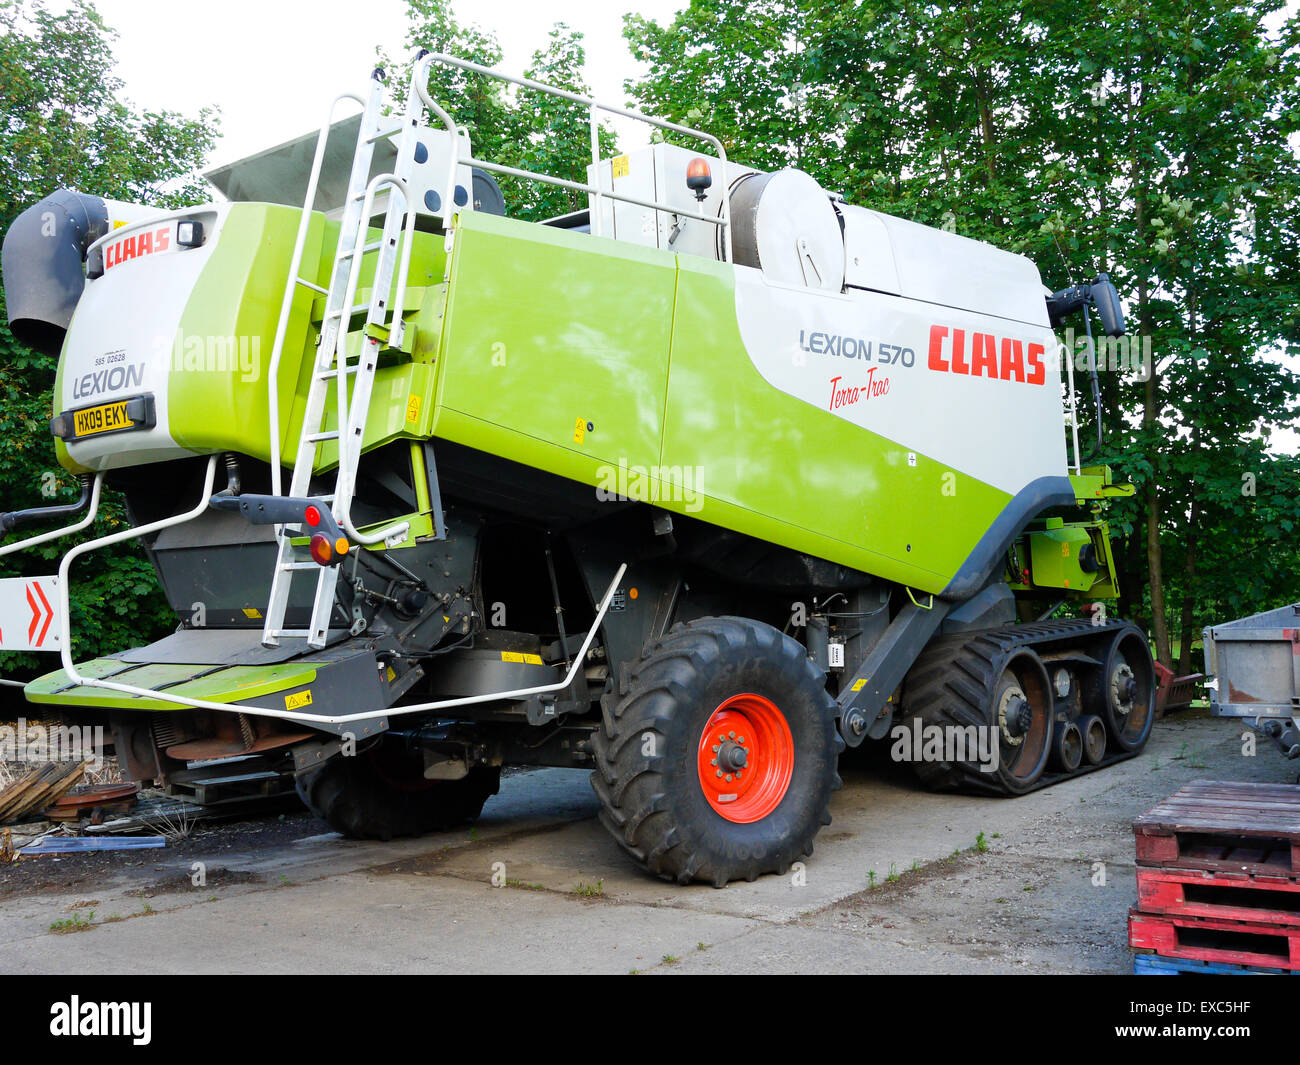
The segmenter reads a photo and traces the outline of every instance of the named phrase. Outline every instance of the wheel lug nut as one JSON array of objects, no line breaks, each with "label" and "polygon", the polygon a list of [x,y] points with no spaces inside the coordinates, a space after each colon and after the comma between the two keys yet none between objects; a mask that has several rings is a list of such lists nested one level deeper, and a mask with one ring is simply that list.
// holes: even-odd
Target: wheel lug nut
[{"label": "wheel lug nut", "polygon": [[733,731],[728,734],[730,738],[734,740],[735,738],[735,732]]},{"label": "wheel lug nut", "polygon": [[731,774],[727,774],[725,778],[727,782],[731,782],[733,778]]},{"label": "wheel lug nut", "polygon": [[710,764],[716,766],[717,764],[717,759],[715,758],[716,759],[712,759]]},{"label": "wheel lug nut", "polygon": [[720,749],[719,745],[713,745],[711,750],[715,753],[717,753]]},{"label": "wheel lug nut", "polygon": [[717,770],[716,775],[719,779],[720,778],[724,775],[723,774],[721,770]]}]

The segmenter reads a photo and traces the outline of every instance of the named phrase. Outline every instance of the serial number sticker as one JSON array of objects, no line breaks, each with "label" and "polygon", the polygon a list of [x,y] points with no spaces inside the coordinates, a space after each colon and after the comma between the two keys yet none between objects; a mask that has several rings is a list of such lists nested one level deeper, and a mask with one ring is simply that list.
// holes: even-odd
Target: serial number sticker
[{"label": "serial number sticker", "polygon": [[310,690],[292,694],[285,696],[285,702],[286,710],[296,710],[313,704],[312,695]]},{"label": "serial number sticker", "polygon": [[134,424],[127,413],[127,401],[119,401],[77,411],[74,415],[74,437],[79,438],[95,435],[100,433],[132,428]]},{"label": "serial number sticker", "polygon": [[539,655],[530,653],[510,652],[501,652],[501,660],[504,662],[533,664],[538,665],[544,665],[543,660]]}]

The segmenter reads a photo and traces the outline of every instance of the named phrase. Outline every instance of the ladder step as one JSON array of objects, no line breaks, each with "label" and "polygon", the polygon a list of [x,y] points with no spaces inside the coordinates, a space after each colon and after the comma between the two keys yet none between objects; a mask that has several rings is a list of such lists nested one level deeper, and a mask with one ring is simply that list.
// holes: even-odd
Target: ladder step
[{"label": "ladder step", "polygon": [[[330,368],[322,371],[318,371],[316,375],[318,379],[325,380],[331,379],[336,377],[338,372],[336,368]],[[344,372],[349,375],[354,374],[358,371],[359,365],[349,365],[344,368]]]},{"label": "ladder step", "polygon": [[[347,312],[349,317],[363,313],[368,313],[370,309],[369,303],[365,305],[355,305]],[[341,317],[344,312],[338,309],[326,311],[324,320],[327,320]]]},{"label": "ladder step", "polygon": [[310,434],[306,437],[307,441],[315,443],[318,442],[338,439],[340,434],[337,430],[331,430]]},{"label": "ladder step", "polygon": [[287,572],[292,571],[310,569],[320,569],[319,565],[313,561],[299,561],[301,562],[283,563],[280,564],[280,569]]},{"label": "ladder step", "polygon": [[[363,255],[373,251],[379,250],[383,245],[382,240],[365,245],[361,247],[360,251]],[[337,257],[338,262],[350,259],[356,254],[357,249],[354,248],[341,253]]]},{"label": "ladder step", "polygon": [[328,289],[309,281],[301,277],[297,277],[295,282],[311,290],[324,295],[328,295]]}]

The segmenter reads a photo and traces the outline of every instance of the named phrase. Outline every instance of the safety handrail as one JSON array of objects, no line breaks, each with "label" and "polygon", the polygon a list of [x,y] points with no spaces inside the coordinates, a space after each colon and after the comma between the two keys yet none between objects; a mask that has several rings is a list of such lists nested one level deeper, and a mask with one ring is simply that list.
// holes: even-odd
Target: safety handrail
[{"label": "safety handrail", "polygon": [[75,533],[89,526],[96,519],[101,497],[103,472],[95,474],[92,487],[89,508],[80,520],[68,526],[32,536],[0,548],[1,557]]},{"label": "safety handrail", "polygon": [[627,568],[626,563],[620,564],[598,605],[594,621],[564,677],[553,683],[463,697],[328,716],[194,698],[110,680],[84,676],[77,669],[72,657],[70,598],[70,567],[77,558],[101,547],[145,535],[192,521],[207,510],[214,482],[217,456],[209,457],[203,491],[197,504],[191,510],[140,526],[133,527],[77,545],[64,556],[58,574],[60,653],[63,670],[71,685],[103,689],[192,708],[232,712],[317,725],[342,725],[358,721],[420,713],[500,700],[517,700],[564,690],[574,682],[586,665],[586,658]]},{"label": "safety handrail", "polygon": [[[407,183],[394,173],[378,174],[367,184],[361,212],[358,246],[363,246],[376,193],[386,186],[403,196],[403,246],[390,310],[392,314],[392,334],[400,337],[411,254],[414,239],[416,215]],[[337,336],[335,361],[338,428],[338,468],[352,479],[354,464],[350,463],[348,450],[354,445],[349,435],[353,422],[351,406],[357,401],[355,396],[350,404],[347,385],[348,369],[346,357],[347,330],[340,329]],[[396,522],[374,533],[364,534],[357,530],[351,518],[352,484],[340,483],[336,489],[342,503],[336,515],[340,524],[354,542],[366,545],[377,544],[409,530],[409,522]],[[347,287],[343,306],[350,311],[358,289],[362,257],[356,254],[350,262]],[[385,314],[377,322],[374,317],[379,296],[388,294],[379,292],[381,279],[377,278],[367,316],[368,324],[385,326],[388,320]]]},{"label": "safety handrail", "polygon": [[[728,192],[726,151],[720,140],[711,134],[623,107],[602,103],[595,99],[529,79],[512,75],[443,53],[426,53],[416,64],[411,84],[424,104],[442,120],[451,136],[446,223],[448,251],[454,241],[450,190],[454,189],[456,168],[461,165],[566,188],[593,196],[595,200],[591,229],[594,236],[602,235],[601,201],[607,198],[686,218],[697,219],[719,227],[724,260],[730,262],[731,207]],[[427,91],[428,71],[434,62],[459,68],[578,104],[588,109],[591,132],[592,158],[597,184],[591,185],[469,157],[460,160],[457,127]],[[722,214],[718,217],[685,210],[665,202],[645,200],[602,188],[600,184],[599,117],[601,112],[628,118],[705,142],[715,148],[721,171]],[[462,210],[473,210],[471,195]]]},{"label": "safety handrail", "polygon": [[[269,362],[268,398],[269,402],[271,494],[280,495],[282,489],[280,428],[278,394],[278,374],[297,285],[305,283],[300,276],[302,258],[313,212],[328,141],[338,105],[345,100],[351,100],[365,107],[367,102],[355,93],[344,93],[334,99],[318,135],[317,144],[289,268],[281,309]],[[320,290],[320,286],[311,285],[313,289]]]}]

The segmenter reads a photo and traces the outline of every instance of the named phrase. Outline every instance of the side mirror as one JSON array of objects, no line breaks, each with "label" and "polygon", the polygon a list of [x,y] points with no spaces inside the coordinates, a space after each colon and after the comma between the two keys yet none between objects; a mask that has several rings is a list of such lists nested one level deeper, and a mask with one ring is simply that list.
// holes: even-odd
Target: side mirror
[{"label": "side mirror", "polygon": [[1111,337],[1119,337],[1125,334],[1124,313],[1115,288],[1105,273],[1101,273],[1090,287],[1090,295],[1098,314],[1104,334]]}]

